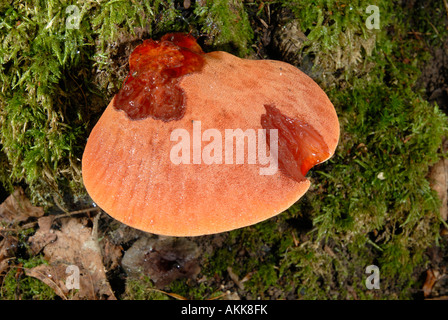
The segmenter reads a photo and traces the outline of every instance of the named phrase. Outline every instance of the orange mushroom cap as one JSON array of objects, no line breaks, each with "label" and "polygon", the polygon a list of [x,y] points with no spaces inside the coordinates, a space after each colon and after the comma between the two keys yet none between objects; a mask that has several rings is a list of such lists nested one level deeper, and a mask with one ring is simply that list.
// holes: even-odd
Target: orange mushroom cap
[{"label": "orange mushroom cap", "polygon": [[[274,216],[289,208],[309,189],[310,181],[304,177],[311,167],[328,159],[335,151],[339,137],[339,123],[334,107],[322,89],[310,78],[292,65],[279,61],[242,59],[225,52],[203,53],[192,36],[180,34],[168,34],[159,41],[147,40],[134,51],[130,58],[130,74],[123,87],[111,102],[90,134],[82,160],[82,170],[85,187],[95,203],[114,218],[132,227],[156,234],[174,236],[195,236],[223,232],[254,224]],[[266,142],[272,151],[270,136],[272,128],[278,131],[278,171],[273,174],[260,174],[260,168],[265,168],[266,164],[248,162],[249,147],[246,143],[244,162],[236,164],[237,144],[231,145],[234,163],[224,163],[226,144],[222,144],[222,163],[207,163],[202,159],[193,159],[218,138],[206,139],[204,133],[209,129],[221,132],[223,140],[227,129],[253,130],[266,133]],[[180,129],[191,137],[187,153],[190,163],[172,162],[173,147],[181,140],[173,140],[172,133]],[[200,136],[195,136],[200,128]]]}]

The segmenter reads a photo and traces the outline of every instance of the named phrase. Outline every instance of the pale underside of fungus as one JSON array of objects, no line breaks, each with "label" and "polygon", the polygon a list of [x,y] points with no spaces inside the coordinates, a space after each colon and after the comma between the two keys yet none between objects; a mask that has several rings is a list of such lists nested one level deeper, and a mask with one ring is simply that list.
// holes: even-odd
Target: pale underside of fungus
[{"label": "pale underside of fungus", "polygon": [[[328,159],[335,151],[339,137],[339,123],[334,107],[322,89],[310,78],[292,65],[279,61],[242,59],[225,52],[204,53],[190,35],[170,34],[157,41],[147,40],[135,50],[130,59],[130,75],[119,93],[110,103],[90,134],[83,156],[82,169],[85,187],[95,203],[114,218],[132,227],[155,234],[174,236],[195,236],[223,232],[254,224],[277,215],[290,207],[308,190],[311,182],[304,176],[311,167]],[[237,163],[238,144],[226,145],[225,138],[226,129],[247,132],[265,132],[267,145],[273,150],[269,138],[273,128],[278,134],[278,170],[270,174],[259,174],[269,164],[249,161],[249,144],[246,138],[244,161]],[[188,133],[189,143],[179,148],[180,143],[187,143],[177,134],[173,139],[173,133]],[[225,157],[226,147],[233,151],[233,163]],[[189,161],[173,161],[173,151],[178,158]],[[211,137],[207,133],[221,133],[222,143],[216,134]],[[212,163],[204,159],[204,155],[212,156]],[[217,153],[222,152],[220,164]]]}]

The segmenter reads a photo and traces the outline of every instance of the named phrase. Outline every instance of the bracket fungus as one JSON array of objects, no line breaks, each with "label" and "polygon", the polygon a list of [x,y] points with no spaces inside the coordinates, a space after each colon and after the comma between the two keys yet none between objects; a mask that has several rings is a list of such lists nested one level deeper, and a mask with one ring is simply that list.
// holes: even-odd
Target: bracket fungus
[{"label": "bracket fungus", "polygon": [[334,107],[322,89],[309,77],[293,66],[281,61],[242,59],[225,52],[204,53],[192,35],[174,33],[165,35],[159,40],[146,40],[132,52],[129,65],[130,72],[121,89],[112,100],[90,134],[82,159],[82,170],[85,187],[95,203],[114,218],[132,227],[155,234],[173,236],[195,236],[223,232],[254,224],[274,216],[289,208],[308,190],[310,183],[305,176],[313,166],[326,160],[334,153],[339,139],[339,123]]}]

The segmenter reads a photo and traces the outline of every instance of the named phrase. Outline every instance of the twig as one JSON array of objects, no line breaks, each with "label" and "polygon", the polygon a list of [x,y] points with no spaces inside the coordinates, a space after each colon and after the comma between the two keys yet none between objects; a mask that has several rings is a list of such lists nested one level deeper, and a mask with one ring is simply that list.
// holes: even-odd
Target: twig
[{"label": "twig", "polygon": [[187,300],[186,298],[180,295],[173,293],[165,292],[165,291],[154,288],[147,288],[150,290],[164,294],[176,299],[177,300]]},{"label": "twig", "polygon": [[75,211],[69,212],[67,212],[63,214],[55,216],[54,219],[64,218],[65,217],[74,215],[78,214],[87,213],[95,211],[98,211],[99,214],[101,211],[102,210],[98,207],[94,207],[92,208],[88,208]]},{"label": "twig", "polygon": [[444,295],[446,296],[441,296],[432,298],[428,298],[424,300],[448,300],[448,295]]},{"label": "twig", "polygon": [[419,35],[432,35],[432,33],[428,32],[425,33],[414,31],[410,32],[408,32],[408,34]]},{"label": "twig", "polygon": [[[54,219],[64,218],[69,216],[97,211],[99,212],[97,213],[101,213],[101,209],[98,207],[94,207],[92,208],[88,208],[70,212],[67,212],[63,214],[57,215],[54,216]],[[34,227],[37,223],[37,221],[33,221],[25,224],[20,227],[16,228],[2,228],[1,227],[0,232],[9,232],[14,231],[16,232],[28,229]]]},{"label": "twig", "polygon": [[437,35],[439,35],[439,33],[437,29],[431,22],[431,21],[428,20],[428,22],[432,27]]},{"label": "twig", "polygon": [[[99,255],[101,255],[101,249],[99,245],[98,238],[98,222],[101,215],[100,211],[95,217],[93,221],[92,231],[91,234],[91,238],[92,244]],[[95,291],[94,280],[93,280],[91,272],[87,272],[88,274],[91,286],[91,292],[93,298],[94,296],[97,300],[97,297]],[[88,264],[84,261],[84,257],[82,257],[82,265],[84,266],[88,266]],[[104,261],[102,256],[100,260]]]}]

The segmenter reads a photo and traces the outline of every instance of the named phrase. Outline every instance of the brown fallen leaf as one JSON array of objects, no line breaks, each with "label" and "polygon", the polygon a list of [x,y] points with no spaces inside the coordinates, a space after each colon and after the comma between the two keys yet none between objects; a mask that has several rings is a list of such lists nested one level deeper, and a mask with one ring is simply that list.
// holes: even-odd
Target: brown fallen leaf
[{"label": "brown fallen leaf", "polygon": [[9,263],[8,263],[10,259],[14,258],[17,251],[18,241],[17,237],[11,235],[7,235],[2,238],[2,236],[0,236],[0,285],[2,282],[2,278],[9,268]]},{"label": "brown fallen leaf", "polygon": [[426,300],[448,300],[448,296],[439,296],[441,297],[430,298]]},{"label": "brown fallen leaf", "polygon": [[229,275],[233,282],[237,285],[239,289],[244,290],[244,284],[239,280],[238,276],[234,273],[232,268],[229,266],[227,269],[227,271]]},{"label": "brown fallen leaf", "polygon": [[448,159],[442,159],[434,165],[431,169],[429,174],[429,178],[430,184],[432,189],[436,191],[441,201],[440,215],[445,222],[448,218],[448,194],[447,196],[448,188],[447,182],[448,180]]},{"label": "brown fallen leaf", "polygon": [[17,250],[18,241],[17,237],[11,235],[7,235],[4,237],[0,237],[1,241],[0,242],[0,261],[5,260],[3,259],[9,258],[14,256]]},{"label": "brown fallen leaf", "polygon": [[51,226],[54,218],[53,216],[45,216],[38,219],[39,232],[34,235],[30,244],[30,248],[34,254],[38,254],[46,245],[57,240],[57,235],[51,230]]},{"label": "brown fallen leaf", "polygon": [[[30,238],[31,246],[37,248],[44,245],[42,249],[46,260],[48,261],[48,265],[41,265],[31,269],[26,270],[26,274],[42,281],[51,287],[57,295],[64,299],[104,300],[115,299],[114,294],[106,277],[106,271],[104,267],[97,236],[97,228],[99,215],[96,215],[93,228],[87,226],[87,218],[75,218],[71,217],[60,219],[60,230],[48,228],[48,223],[44,223],[44,228],[39,228],[34,236]],[[52,242],[44,241],[46,239],[56,239]],[[71,280],[77,280],[72,283]]]},{"label": "brown fallen leaf", "polygon": [[69,295],[70,293],[65,284],[64,279],[66,279],[68,275],[66,272],[68,265],[61,264],[59,265],[54,264],[48,265],[43,264],[30,269],[26,269],[26,275],[33,277],[38,279],[50,287],[60,297],[65,300],[69,299]]},{"label": "brown fallen leaf", "polygon": [[424,284],[422,290],[423,288],[423,293],[425,298],[429,297],[431,295],[432,289],[437,280],[439,275],[438,271],[433,271],[432,269],[428,269],[427,272],[427,276]]},{"label": "brown fallen leaf", "polygon": [[116,245],[107,237],[105,237],[101,242],[101,246],[103,259],[103,263],[107,270],[111,270],[116,268],[119,267],[122,255],[123,250],[122,246]]},{"label": "brown fallen leaf", "polygon": [[0,206],[0,220],[9,224],[13,224],[22,222],[27,220],[31,217],[40,217],[44,215],[44,209],[40,207],[33,206],[29,200],[26,196],[22,188],[17,188]]}]

